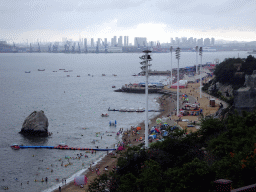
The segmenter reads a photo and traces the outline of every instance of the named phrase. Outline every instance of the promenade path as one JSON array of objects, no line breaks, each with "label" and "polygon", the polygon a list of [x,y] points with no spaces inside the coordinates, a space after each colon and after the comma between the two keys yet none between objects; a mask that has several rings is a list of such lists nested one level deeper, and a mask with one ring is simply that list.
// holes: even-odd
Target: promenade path
[{"label": "promenade path", "polygon": [[[214,114],[218,111],[220,104],[221,103],[222,103],[224,108],[228,107],[227,103],[206,93],[202,92],[201,94],[202,98],[200,98],[200,82],[198,83],[189,83],[187,87],[183,89],[179,89],[181,98],[182,94],[187,94],[189,99],[189,102],[193,104],[194,103],[200,103],[200,108],[204,109],[203,110],[203,116],[206,116]],[[171,117],[176,123],[177,124],[183,128],[187,128],[188,133],[197,131],[200,127],[200,126],[191,127],[187,127],[188,123],[189,122],[180,121],[176,121],[180,119],[175,114],[176,111],[173,111]],[[182,119],[180,120],[186,119],[191,122],[196,122],[196,123],[200,121],[200,116],[184,116],[180,118]],[[215,107],[211,107],[210,104],[210,99],[215,99]],[[169,88],[164,88],[169,91],[176,92],[177,94],[177,89],[173,89]],[[205,82],[209,82],[207,81],[213,78],[212,77],[210,78],[205,78],[207,79],[203,81]],[[182,101],[180,98],[180,107],[178,108],[182,108]],[[177,100],[177,96],[175,95],[173,99]],[[177,106],[176,101],[175,104]]]}]

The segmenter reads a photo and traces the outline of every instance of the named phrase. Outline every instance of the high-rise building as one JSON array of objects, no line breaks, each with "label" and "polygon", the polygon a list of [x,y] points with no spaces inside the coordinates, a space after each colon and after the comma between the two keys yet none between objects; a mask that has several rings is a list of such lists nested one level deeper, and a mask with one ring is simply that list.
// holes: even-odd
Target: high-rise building
[{"label": "high-rise building", "polygon": [[99,37],[97,41],[97,46],[100,47],[101,45],[101,39]]},{"label": "high-rise building", "polygon": [[114,46],[117,46],[117,38],[118,37],[114,36],[113,41]]},{"label": "high-rise building", "polygon": [[127,46],[127,36],[124,36],[124,46]]},{"label": "high-rise building", "polygon": [[147,46],[147,38],[145,37],[135,37],[134,40],[134,46],[142,47]]},{"label": "high-rise building", "polygon": [[107,38],[105,38],[104,41],[104,45],[107,46]]},{"label": "high-rise building", "polygon": [[204,41],[204,46],[210,46],[210,38],[205,38]]},{"label": "high-rise building", "polygon": [[187,37],[183,37],[181,38],[182,40],[182,44],[185,45],[187,44]]},{"label": "high-rise building", "polygon": [[190,37],[188,40],[188,44],[192,46],[194,41],[193,42],[193,37]]},{"label": "high-rise building", "polygon": [[87,45],[87,38],[84,38],[84,46],[86,49]]},{"label": "high-rise building", "polygon": [[62,40],[62,42],[66,43],[67,41],[67,37],[63,37]]},{"label": "high-rise building", "polygon": [[127,37],[127,46],[129,46],[129,36],[125,36]]},{"label": "high-rise building", "polygon": [[94,43],[94,39],[92,37],[91,39],[91,47],[95,47]]},{"label": "high-rise building", "polygon": [[203,38],[197,40],[197,45],[199,46],[203,46]]},{"label": "high-rise building", "polygon": [[175,37],[176,44],[179,45],[180,43],[180,39],[177,37]]},{"label": "high-rise building", "polygon": [[215,44],[215,38],[211,38],[211,45],[214,46]]},{"label": "high-rise building", "polygon": [[171,45],[174,45],[175,43],[175,41],[172,37],[171,39]]},{"label": "high-rise building", "polygon": [[122,37],[121,35],[118,39],[118,47],[122,47],[123,46],[122,43]]}]

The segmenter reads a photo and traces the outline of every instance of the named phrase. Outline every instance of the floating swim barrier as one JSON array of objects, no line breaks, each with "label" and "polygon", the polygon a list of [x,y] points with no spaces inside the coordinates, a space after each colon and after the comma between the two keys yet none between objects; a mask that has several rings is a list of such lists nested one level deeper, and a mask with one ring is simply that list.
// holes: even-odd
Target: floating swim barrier
[{"label": "floating swim barrier", "polygon": [[56,146],[58,147],[50,146],[18,146],[22,149],[31,148],[39,149],[38,148],[52,149],[56,149],[69,150],[77,150],[92,151],[90,150],[97,151],[108,151],[117,150],[115,149],[101,149],[95,148],[97,149],[87,148],[71,147],[66,147]]}]

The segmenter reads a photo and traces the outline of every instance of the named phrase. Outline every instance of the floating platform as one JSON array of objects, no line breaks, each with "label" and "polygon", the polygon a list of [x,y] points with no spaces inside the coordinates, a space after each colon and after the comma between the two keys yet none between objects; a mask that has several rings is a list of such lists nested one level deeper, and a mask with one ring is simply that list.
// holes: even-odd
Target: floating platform
[{"label": "floating platform", "polygon": [[87,150],[102,151],[113,151],[117,149],[101,149],[95,148],[97,149],[91,148],[85,148],[69,147],[62,147],[46,146],[19,146],[19,147],[24,149],[27,148],[42,149],[42,148],[49,149],[55,149],[70,150],[82,150],[86,151]]}]

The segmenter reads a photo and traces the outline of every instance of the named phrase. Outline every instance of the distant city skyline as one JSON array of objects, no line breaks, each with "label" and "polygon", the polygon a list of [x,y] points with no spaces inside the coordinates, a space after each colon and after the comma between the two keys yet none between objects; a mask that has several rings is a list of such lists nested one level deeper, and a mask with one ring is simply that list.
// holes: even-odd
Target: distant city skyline
[{"label": "distant city skyline", "polygon": [[256,14],[255,10],[256,4],[256,0],[217,0],[213,1],[197,0],[190,1],[184,0],[177,1],[155,0],[113,0],[105,1],[75,0],[71,1],[65,0],[46,0],[42,1],[28,0],[17,1],[13,0],[4,1],[0,0],[1,4],[0,13],[0,39],[18,43],[23,42],[36,42],[38,38],[42,42],[49,41],[53,42],[56,41],[61,42],[63,37],[77,41],[82,38],[92,39],[105,38],[109,40],[115,36],[117,43],[120,36],[129,36],[130,42],[133,42],[135,37],[146,37],[148,41],[153,41],[163,43],[168,43],[172,37],[215,38],[215,40],[242,41],[256,41]]}]

